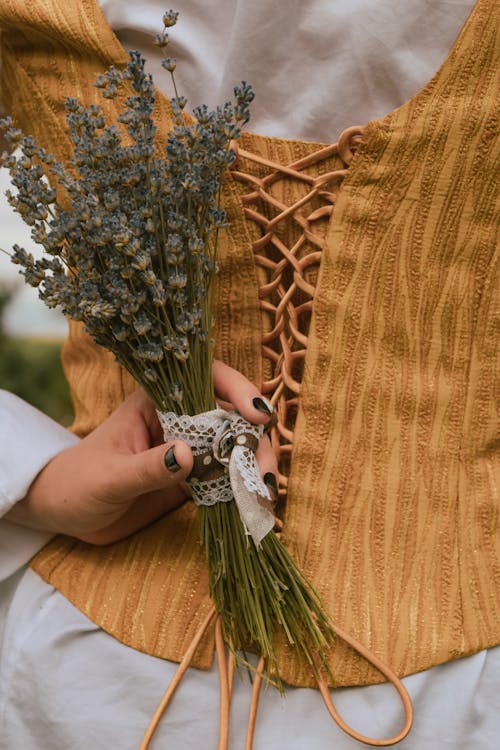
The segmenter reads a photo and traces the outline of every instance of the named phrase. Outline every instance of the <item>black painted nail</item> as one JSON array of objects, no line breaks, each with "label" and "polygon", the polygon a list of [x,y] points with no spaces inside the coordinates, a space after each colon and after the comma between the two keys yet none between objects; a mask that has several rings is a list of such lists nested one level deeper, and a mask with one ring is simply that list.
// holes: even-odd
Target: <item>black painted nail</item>
[{"label": "black painted nail", "polygon": [[263,478],[264,482],[271,492],[275,499],[277,498],[278,494],[278,489],[277,482],[275,474],[271,472],[265,473]]},{"label": "black painted nail", "polygon": [[174,448],[170,447],[164,455],[164,463],[167,469],[171,472],[175,473],[181,468],[177,461],[175,457]]},{"label": "black painted nail", "polygon": [[278,420],[276,411],[275,413],[274,411],[269,420],[264,427],[264,432],[266,433],[270,432],[272,428],[276,425]]},{"label": "black painted nail", "polygon": [[263,413],[270,415],[273,413],[274,409],[271,403],[267,399],[260,397],[255,397],[252,401],[254,408]]}]

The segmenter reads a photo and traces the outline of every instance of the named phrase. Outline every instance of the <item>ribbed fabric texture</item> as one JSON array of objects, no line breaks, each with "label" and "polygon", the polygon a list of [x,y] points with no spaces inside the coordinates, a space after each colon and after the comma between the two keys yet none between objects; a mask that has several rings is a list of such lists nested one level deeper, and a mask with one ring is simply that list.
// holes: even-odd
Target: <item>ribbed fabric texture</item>
[{"label": "ribbed fabric texture", "polygon": [[[498,6],[493,0],[480,0],[439,73],[415,98],[383,120],[369,124],[336,203],[325,242],[308,345],[287,502],[284,538],[325,600],[334,620],[386,660],[402,676],[500,642],[499,437],[499,259],[496,240],[498,176],[497,108]],[[132,647],[178,662],[209,608],[205,566],[197,540],[195,511],[188,505],[128,540],[100,549],[63,538],[55,539],[33,561],[34,568],[104,629]],[[66,95],[96,102],[93,77],[110,63],[121,64],[126,56],[93,1],[34,0],[26,9],[13,0],[0,0],[0,25],[9,31],[4,36],[4,86],[20,124],[62,159],[69,154],[61,103]],[[258,287],[237,188],[228,179],[224,198],[232,226],[222,245],[217,317],[219,355],[258,383],[261,379]],[[64,358],[77,409],[76,431],[82,435],[106,417],[134,385],[74,324]],[[331,666],[340,686],[378,681],[379,675],[339,642],[332,651]],[[297,144],[245,135],[245,149],[279,151],[284,161],[294,161]],[[280,651],[282,675],[292,684],[312,684],[311,676],[283,646]],[[212,660],[212,642],[207,638],[194,663],[206,667]],[[168,126],[168,107],[163,103],[160,130]]]}]

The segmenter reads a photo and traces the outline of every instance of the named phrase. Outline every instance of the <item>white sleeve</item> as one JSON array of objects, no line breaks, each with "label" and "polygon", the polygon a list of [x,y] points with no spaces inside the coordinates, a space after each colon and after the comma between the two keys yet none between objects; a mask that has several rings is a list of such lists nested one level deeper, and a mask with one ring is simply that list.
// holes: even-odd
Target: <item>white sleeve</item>
[{"label": "white sleeve", "polygon": [[[78,438],[54,421],[13,394],[0,389],[0,516],[4,515],[20,500],[25,496],[29,487],[36,476],[52,457],[64,449],[78,442]],[[51,537],[51,533],[35,531],[4,520],[0,520],[0,581],[11,575],[14,571],[29,560]]]}]

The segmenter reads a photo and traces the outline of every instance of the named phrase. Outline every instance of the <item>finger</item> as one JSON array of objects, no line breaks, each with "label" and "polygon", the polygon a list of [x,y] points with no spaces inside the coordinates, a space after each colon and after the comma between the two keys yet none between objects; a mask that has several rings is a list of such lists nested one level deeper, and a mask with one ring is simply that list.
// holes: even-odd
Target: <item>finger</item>
[{"label": "finger", "polygon": [[269,438],[266,434],[260,441],[259,445],[255,454],[259,468],[260,473],[265,483],[269,490],[273,500],[277,500],[278,496],[278,468],[276,456]]},{"label": "finger", "polygon": [[246,377],[236,370],[215,359],[213,366],[213,375],[215,391],[219,399],[230,403],[248,420],[256,424],[264,424],[268,423],[274,411],[272,405]]},{"label": "finger", "polygon": [[150,434],[153,444],[158,445],[163,442],[163,432],[157,414],[156,408],[154,403],[148,394],[141,388],[137,388],[121,405],[120,409],[127,412],[128,418],[134,420],[140,415]]},{"label": "finger", "polygon": [[179,441],[169,441],[169,442],[142,452],[124,457],[120,462],[121,474],[115,485],[115,491],[120,491],[124,499],[131,498],[160,489],[168,489],[181,484],[191,472],[193,464],[193,457],[190,449],[186,443]]}]

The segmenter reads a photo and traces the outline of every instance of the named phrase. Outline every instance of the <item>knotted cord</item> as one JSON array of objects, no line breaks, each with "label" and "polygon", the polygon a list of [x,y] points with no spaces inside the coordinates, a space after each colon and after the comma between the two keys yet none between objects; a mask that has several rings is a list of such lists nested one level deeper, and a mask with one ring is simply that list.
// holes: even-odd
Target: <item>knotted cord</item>
[{"label": "knotted cord", "polygon": [[[363,133],[363,127],[351,127],[341,134],[338,143],[321,148],[295,162],[284,165],[244,150],[240,143],[235,145],[237,156],[231,171],[232,177],[248,190],[240,196],[245,216],[259,234],[252,246],[260,284],[259,293],[263,324],[262,349],[264,380],[260,389],[275,407],[276,421],[270,431],[271,441],[279,462],[279,495],[283,501],[286,495],[294,428],[316,282],[325,237],[336,198]],[[283,198],[293,192],[293,200],[288,204]],[[307,173],[312,168],[317,176]]]}]

